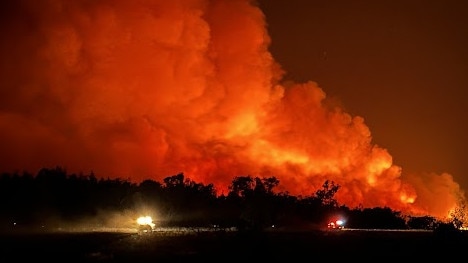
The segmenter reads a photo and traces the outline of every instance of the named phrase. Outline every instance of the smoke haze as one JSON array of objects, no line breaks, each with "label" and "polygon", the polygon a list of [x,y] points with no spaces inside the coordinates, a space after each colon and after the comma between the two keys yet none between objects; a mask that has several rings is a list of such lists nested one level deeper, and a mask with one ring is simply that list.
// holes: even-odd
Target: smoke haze
[{"label": "smoke haze", "polygon": [[374,143],[364,117],[350,115],[335,102],[327,99],[326,92],[315,82],[296,83],[283,79],[284,70],[277,64],[269,51],[270,40],[264,15],[254,2],[246,0],[189,1],[141,0],[134,1],[116,0],[85,1],[57,0],[38,1],[28,0],[8,0],[1,3],[0,85],[0,170],[5,171],[35,171],[44,167],[63,166],[70,172],[93,172],[99,177],[128,178],[136,182],[149,178],[157,180],[182,172],[186,177],[198,182],[213,183],[220,193],[225,193],[234,176],[278,177],[282,191],[297,195],[312,195],[328,178],[341,186],[336,196],[339,202],[351,206],[386,206],[407,212],[446,216],[463,194],[450,174],[404,174],[402,168],[392,162],[392,157],[386,149]]}]

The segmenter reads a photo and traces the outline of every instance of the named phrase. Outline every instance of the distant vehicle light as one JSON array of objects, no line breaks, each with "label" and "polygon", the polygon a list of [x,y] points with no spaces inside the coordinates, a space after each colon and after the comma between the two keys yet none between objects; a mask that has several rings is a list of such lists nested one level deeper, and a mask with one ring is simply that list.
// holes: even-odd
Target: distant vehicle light
[{"label": "distant vehicle light", "polygon": [[344,224],[345,224],[344,220],[339,219],[339,220],[329,222],[327,226],[327,228],[332,229],[342,229],[344,228]]},{"label": "distant vehicle light", "polygon": [[149,225],[153,224],[152,219],[150,216],[142,216],[138,218],[137,219],[137,223],[140,225]]},{"label": "distant vehicle light", "polygon": [[150,232],[154,230],[155,225],[153,222],[153,221],[152,217],[148,216],[142,216],[138,218],[137,219],[136,221],[139,226],[139,231],[142,232]]}]

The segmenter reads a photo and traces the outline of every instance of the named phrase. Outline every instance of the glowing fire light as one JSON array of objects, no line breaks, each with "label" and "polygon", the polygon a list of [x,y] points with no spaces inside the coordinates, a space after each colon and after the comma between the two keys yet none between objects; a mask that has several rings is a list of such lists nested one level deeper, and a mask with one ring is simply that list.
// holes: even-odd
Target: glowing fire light
[{"label": "glowing fire light", "polygon": [[[248,174],[260,177],[275,176],[280,182],[277,190],[305,196],[312,194],[328,179],[341,186],[335,197],[339,203],[352,207],[387,206],[403,212],[445,216],[459,199],[459,186],[449,174],[404,174],[402,169],[393,163],[392,156],[385,149],[373,144],[371,133],[363,117],[351,115],[328,101],[325,91],[315,82],[295,83],[283,79],[286,74],[269,51],[270,40],[263,11],[250,0],[182,1],[155,0],[151,1],[86,1],[64,0],[48,1],[49,5],[39,4],[35,1],[18,0],[11,15],[5,16],[3,50],[1,79],[0,141],[3,170],[38,170],[51,164],[65,166],[69,172],[93,171],[96,175],[140,181],[150,178],[158,181],[180,172],[196,182],[215,184],[218,193],[226,192],[234,177]],[[150,225],[150,217],[142,217],[139,222]]]}]

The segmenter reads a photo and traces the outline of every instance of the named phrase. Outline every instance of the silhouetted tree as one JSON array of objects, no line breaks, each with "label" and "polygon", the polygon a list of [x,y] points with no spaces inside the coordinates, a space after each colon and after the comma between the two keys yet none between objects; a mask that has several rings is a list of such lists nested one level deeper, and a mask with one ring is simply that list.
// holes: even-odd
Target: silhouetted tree
[{"label": "silhouetted tree", "polygon": [[252,192],[253,192],[255,186],[254,179],[250,176],[238,176],[233,179],[230,186],[228,187],[230,191],[228,195],[231,195],[241,197],[246,197]]},{"label": "silhouetted tree", "polygon": [[[338,213],[347,214],[349,227],[364,228],[387,228],[424,227],[434,223],[432,217],[411,218],[405,221],[400,213],[389,208],[360,208],[351,210],[345,206],[339,207],[334,197],[340,187],[332,181],[326,180],[320,189],[310,196],[292,196],[287,192],[275,193],[275,189],[279,184],[279,180],[275,177],[262,178],[249,176],[236,176],[229,186],[228,196],[216,196],[216,190],[213,184],[205,184],[194,181],[180,173],[163,179],[163,183],[153,180],[145,180],[138,185],[126,180],[97,178],[92,171],[89,175],[79,174],[68,174],[64,168],[58,166],[53,168],[43,168],[35,175],[26,172],[4,173],[0,174],[0,195],[1,207],[0,222],[3,226],[13,222],[32,225],[44,223],[44,215],[56,215],[69,221],[84,216],[94,215],[100,211],[125,211],[142,207],[154,208],[165,219],[173,225],[184,226],[204,226],[212,224],[225,227],[236,226],[240,229],[260,230],[275,224],[283,226],[314,223],[324,224],[323,220],[331,214]],[[453,226],[460,227],[466,219],[465,202],[461,202],[452,214]]]},{"label": "silhouetted tree", "polygon": [[273,193],[273,189],[278,186],[280,182],[277,178],[273,176],[273,177],[262,178],[261,180],[264,186],[265,191],[270,194]]},{"label": "silhouetted tree", "polygon": [[350,211],[350,215],[347,222],[348,227],[354,228],[375,229],[406,229],[407,227],[406,221],[399,211],[395,211],[388,207],[373,207],[375,208],[354,209]]},{"label": "silhouetted tree", "polygon": [[184,175],[183,173],[179,173],[179,174],[172,176],[164,178],[163,181],[165,185],[165,187],[170,188],[179,187],[183,187],[184,185]]},{"label": "silhouetted tree", "polygon": [[332,181],[326,180],[322,186],[322,189],[316,191],[315,193],[315,197],[316,197],[320,200],[323,205],[330,206],[336,206],[337,202],[334,197],[337,191],[339,190],[340,186]]}]

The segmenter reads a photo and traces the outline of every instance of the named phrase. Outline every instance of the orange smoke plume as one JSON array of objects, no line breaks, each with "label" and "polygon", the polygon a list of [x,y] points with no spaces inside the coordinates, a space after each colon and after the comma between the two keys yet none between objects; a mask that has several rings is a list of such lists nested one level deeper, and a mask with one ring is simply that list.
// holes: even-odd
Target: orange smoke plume
[{"label": "orange smoke plume", "polygon": [[328,101],[325,92],[314,82],[301,83],[283,82],[283,70],[268,51],[270,42],[264,14],[251,0],[219,0],[213,1],[191,0],[172,1],[160,0],[112,0],[90,1],[56,0],[41,1],[27,0],[8,0],[3,4],[1,31],[5,37],[1,44],[0,97],[0,153],[2,170],[32,170],[59,165],[72,172],[93,171],[100,177],[129,178],[135,181],[151,178],[157,180],[182,172],[186,177],[198,182],[212,183],[223,193],[234,177],[247,175],[279,178],[281,190],[297,195],[312,195],[327,179],[341,185],[336,197],[340,203],[353,207],[385,206],[405,212],[445,216],[455,206],[461,191],[450,174],[405,175],[400,167],[392,163],[392,157],[385,149],[373,144],[371,134],[362,117],[350,115]]}]

